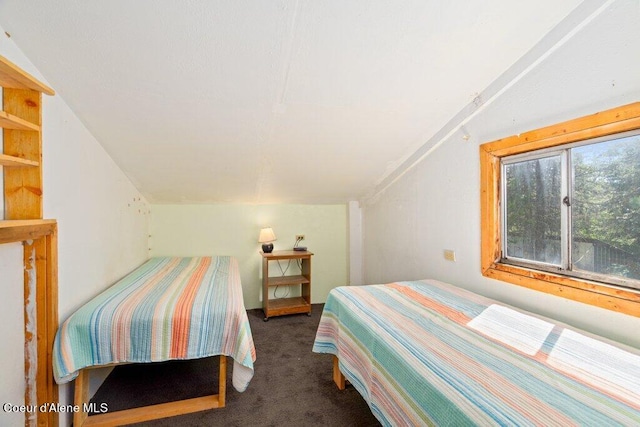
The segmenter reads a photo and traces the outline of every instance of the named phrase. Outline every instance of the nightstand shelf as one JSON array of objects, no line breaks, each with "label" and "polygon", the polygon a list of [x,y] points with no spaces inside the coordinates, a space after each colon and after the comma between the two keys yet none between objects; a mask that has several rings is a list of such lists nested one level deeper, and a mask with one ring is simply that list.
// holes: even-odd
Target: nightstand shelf
[{"label": "nightstand shelf", "polygon": [[[313,253],[306,251],[275,251],[271,253],[261,253],[262,257],[263,283],[263,302],[264,320],[267,321],[270,317],[284,315],[302,313],[311,314],[311,257]],[[300,261],[301,274],[297,275],[283,276],[269,276],[269,263],[272,261],[284,261]],[[301,295],[297,297],[283,298],[269,298],[269,289],[276,286],[299,286]]]},{"label": "nightstand shelf", "polygon": [[310,278],[304,277],[306,276],[297,275],[295,276],[290,276],[270,277],[267,286],[282,286],[302,284],[306,284],[310,283]]}]

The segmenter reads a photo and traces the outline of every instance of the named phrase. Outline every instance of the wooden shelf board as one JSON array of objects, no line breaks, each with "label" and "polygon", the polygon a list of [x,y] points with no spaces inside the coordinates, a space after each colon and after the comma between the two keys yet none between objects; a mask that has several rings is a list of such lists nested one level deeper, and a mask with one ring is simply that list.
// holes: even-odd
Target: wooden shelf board
[{"label": "wooden shelf board", "polygon": [[6,58],[0,55],[0,86],[9,88],[34,90],[49,95],[55,95],[55,91],[6,59]]},{"label": "wooden shelf board", "polygon": [[283,276],[269,277],[268,286],[283,286],[305,284],[310,283],[310,279],[304,276],[300,275],[293,276]]},{"label": "wooden shelf board", "polygon": [[315,254],[311,253],[313,252],[305,251],[281,250],[283,251],[274,251],[270,253],[266,253],[260,252],[263,257],[270,260],[286,259],[305,258],[309,258]]},{"label": "wooden shelf board", "polygon": [[9,167],[37,167],[39,164],[39,162],[29,160],[7,155],[0,154],[0,166]]},{"label": "wooden shelf board", "polygon": [[301,313],[311,313],[311,304],[306,301],[303,297],[293,297],[291,298],[286,298],[270,299],[268,303],[268,307],[265,312],[266,317],[276,316]]},{"label": "wooden shelf board", "polygon": [[4,111],[0,111],[0,127],[7,129],[24,130],[35,131],[39,131],[40,127],[37,125],[14,115],[8,113]]},{"label": "wooden shelf board", "polygon": [[52,233],[56,227],[56,220],[46,219],[37,219],[33,220],[0,220],[0,244],[33,240]]}]

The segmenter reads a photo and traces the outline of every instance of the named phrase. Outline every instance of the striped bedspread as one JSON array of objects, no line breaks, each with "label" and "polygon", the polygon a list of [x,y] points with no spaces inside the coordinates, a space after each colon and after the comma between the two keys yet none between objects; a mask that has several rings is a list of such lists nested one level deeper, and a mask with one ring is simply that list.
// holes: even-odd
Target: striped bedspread
[{"label": "striped bedspread", "polygon": [[58,330],[54,344],[53,365],[56,383],[65,383],[77,377],[79,370],[87,367],[130,362],[137,363],[199,358],[216,355],[230,356],[234,359],[233,384],[238,391],[244,391],[252,377],[255,351],[248,319],[244,304],[237,260],[233,257],[221,256],[217,257],[178,258],[163,257],[151,259],[87,303],[67,319]]},{"label": "striped bedspread", "polygon": [[558,323],[501,305],[494,301],[441,282],[426,280],[382,285],[339,287],[331,291],[325,305],[313,348],[313,352],[334,354],[338,357],[340,370],[367,402],[375,416],[385,425],[402,426],[442,425],[459,426],[484,425],[539,426],[640,426],[640,351],[605,340]]}]

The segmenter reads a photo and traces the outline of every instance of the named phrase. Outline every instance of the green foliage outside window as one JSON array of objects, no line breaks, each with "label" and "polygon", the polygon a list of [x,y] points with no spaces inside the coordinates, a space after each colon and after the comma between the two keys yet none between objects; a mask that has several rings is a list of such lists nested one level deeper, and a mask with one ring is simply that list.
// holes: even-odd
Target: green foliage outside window
[{"label": "green foliage outside window", "polygon": [[[505,164],[506,193],[505,208],[506,256],[532,262],[550,264],[559,268],[605,275],[611,275],[640,280],[640,135],[635,135],[606,141],[580,145],[564,150],[509,162]],[[571,228],[562,229],[563,202],[569,207]],[[571,247],[571,263],[562,258],[564,244]],[[571,169],[563,170],[563,155],[567,157]],[[562,194],[563,182],[568,190],[567,194]]]}]

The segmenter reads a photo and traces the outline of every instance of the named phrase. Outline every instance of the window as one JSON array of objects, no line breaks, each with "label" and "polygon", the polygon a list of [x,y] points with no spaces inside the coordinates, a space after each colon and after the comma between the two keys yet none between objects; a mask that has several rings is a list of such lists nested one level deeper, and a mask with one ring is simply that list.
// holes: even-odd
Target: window
[{"label": "window", "polygon": [[640,102],[486,144],[480,146],[482,214],[482,271],[486,276],[640,317]]},{"label": "window", "polygon": [[640,289],[640,134],[606,137],[600,140],[588,140],[578,145],[551,151],[543,150],[501,159],[503,182],[501,195],[502,235],[502,261],[594,280]]}]

